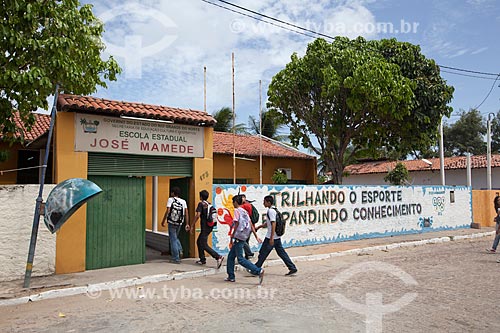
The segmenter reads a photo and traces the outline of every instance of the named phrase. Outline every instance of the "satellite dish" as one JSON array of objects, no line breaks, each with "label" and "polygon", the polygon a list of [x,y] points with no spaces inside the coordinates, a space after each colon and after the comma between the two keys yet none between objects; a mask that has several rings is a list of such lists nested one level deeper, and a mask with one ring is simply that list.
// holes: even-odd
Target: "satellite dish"
[{"label": "satellite dish", "polygon": [[71,178],[60,183],[50,192],[45,205],[44,222],[48,229],[53,233],[57,231],[76,210],[93,197],[102,192],[102,189],[94,183],[88,180],[79,178]]}]

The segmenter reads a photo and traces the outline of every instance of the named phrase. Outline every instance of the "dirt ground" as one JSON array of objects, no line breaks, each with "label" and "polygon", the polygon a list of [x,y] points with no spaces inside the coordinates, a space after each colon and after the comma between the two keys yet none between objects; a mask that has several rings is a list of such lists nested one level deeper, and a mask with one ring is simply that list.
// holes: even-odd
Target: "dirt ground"
[{"label": "dirt ground", "polygon": [[299,274],[285,278],[286,268],[282,266],[267,267],[263,285],[259,288],[257,279],[244,272],[237,272],[237,283],[224,282],[225,273],[205,277],[168,282],[42,301],[16,306],[0,307],[0,332],[197,332],[201,331],[216,332],[240,331],[245,332],[302,332],[307,331],[328,332],[500,332],[500,315],[496,310],[500,288],[499,282],[500,265],[495,262],[500,255],[487,254],[485,249],[491,246],[492,239],[483,238],[379,252],[367,255],[353,255],[318,261],[302,262],[298,264]]}]

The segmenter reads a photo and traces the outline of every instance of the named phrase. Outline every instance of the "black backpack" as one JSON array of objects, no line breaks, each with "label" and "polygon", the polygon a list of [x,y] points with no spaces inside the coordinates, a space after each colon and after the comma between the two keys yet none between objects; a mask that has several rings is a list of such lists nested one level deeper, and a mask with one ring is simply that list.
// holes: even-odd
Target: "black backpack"
[{"label": "black backpack", "polygon": [[[286,225],[283,219],[282,214],[278,211],[276,207],[270,207],[276,211],[276,222],[275,231],[277,236],[283,236],[285,232],[285,229]],[[267,217],[268,217],[269,220],[269,214]]]},{"label": "black backpack", "polygon": [[178,225],[182,224],[184,211],[182,203],[174,198],[170,208],[169,213],[167,218],[168,222],[174,224]]},{"label": "black backpack", "polygon": [[207,224],[207,226],[211,227],[215,227],[217,224],[217,211],[215,207],[211,204],[206,201],[204,201],[204,207],[206,204],[206,209],[205,207],[203,208],[205,220]]},{"label": "black backpack", "polygon": [[250,204],[252,208],[252,212],[250,216],[250,219],[253,224],[255,224],[259,222],[259,219],[260,215],[258,211],[254,205],[252,204]]}]

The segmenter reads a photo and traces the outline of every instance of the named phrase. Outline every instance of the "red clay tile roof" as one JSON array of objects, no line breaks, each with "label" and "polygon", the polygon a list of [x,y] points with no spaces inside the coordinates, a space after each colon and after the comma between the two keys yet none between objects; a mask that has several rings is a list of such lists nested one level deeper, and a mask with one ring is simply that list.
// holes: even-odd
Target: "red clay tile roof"
[{"label": "red clay tile roof", "polygon": [[[50,126],[50,123],[51,119],[50,115],[44,114],[34,114],[36,119],[36,120],[32,127],[31,131],[27,132],[25,128],[23,127],[21,123],[20,126],[22,126],[24,133],[25,140],[29,141],[33,141],[47,132]],[[17,119],[16,122],[17,124]]]},{"label": "red clay tile roof", "polygon": [[[305,159],[314,159],[315,157],[311,155],[303,153],[296,149],[262,136],[262,155],[268,157],[286,158]],[[256,157],[260,156],[260,143],[259,136],[241,135],[236,135],[235,146],[237,156],[250,157]],[[213,143],[213,150],[214,154],[233,155],[233,134],[224,132],[214,132]]]},{"label": "red clay tile roof", "polygon": [[[344,170],[352,175],[386,173],[394,168],[397,162],[395,161],[378,161],[376,162],[370,162],[361,164],[349,165]],[[440,170],[440,162],[439,158],[431,158],[427,160],[433,163],[430,165],[421,160],[417,160],[401,161],[410,172],[415,171]],[[444,165],[445,170],[460,169],[466,169],[466,156],[459,156],[457,157],[451,157],[445,158]],[[476,156],[471,156],[471,168],[486,168],[487,164],[486,155],[480,155]],[[491,167],[500,167],[500,155],[496,154],[492,154]]]},{"label": "red clay tile roof", "polygon": [[216,122],[214,118],[206,112],[189,109],[183,109],[157,105],[119,101],[110,100],[86,96],[63,94],[59,95],[57,108],[61,111],[69,111],[89,113],[102,115],[129,116],[144,118],[175,121],[176,123],[203,126],[213,126]]},{"label": "red clay tile roof", "polygon": [[[263,137],[262,140],[262,146],[263,156],[271,157],[284,158],[309,159],[314,159],[315,157],[299,151],[282,143]],[[259,136],[240,135],[236,135],[236,151],[238,156],[257,157],[260,155]],[[233,154],[233,137],[232,133],[218,132],[214,132],[213,143],[213,149],[215,154]],[[50,115],[35,114],[36,118],[36,123],[32,126],[32,131],[25,134],[25,138],[30,141],[34,140],[48,131],[50,123]]]},{"label": "red clay tile roof", "polygon": [[[18,112],[16,112],[13,118],[16,125],[20,130],[16,134],[17,138],[23,137],[26,142],[30,142],[36,139],[47,131],[48,131],[50,124],[50,115],[34,113],[35,118],[35,122],[32,127],[31,131],[27,131],[26,127],[24,125],[21,120]],[[0,137],[1,139],[1,132]]]}]

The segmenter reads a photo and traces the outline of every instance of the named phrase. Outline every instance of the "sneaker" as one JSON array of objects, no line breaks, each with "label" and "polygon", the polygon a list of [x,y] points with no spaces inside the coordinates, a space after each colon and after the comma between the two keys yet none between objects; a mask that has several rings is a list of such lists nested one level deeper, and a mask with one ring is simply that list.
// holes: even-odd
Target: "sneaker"
[{"label": "sneaker", "polygon": [[217,260],[217,269],[221,269],[219,268],[221,267],[224,260],[224,256],[220,256]]},{"label": "sneaker", "polygon": [[496,250],[494,249],[487,249],[487,251],[486,249],[487,253],[491,253],[492,254],[496,253]]},{"label": "sneaker", "polygon": [[181,261],[179,260],[169,260],[170,263],[177,264],[181,264]]},{"label": "sneaker", "polygon": [[224,281],[229,282],[235,282],[235,279],[231,279],[228,277],[224,279]]},{"label": "sneaker", "polygon": [[196,264],[200,265],[204,265],[207,263],[204,261],[199,260],[195,262],[197,263]]},{"label": "sneaker", "polygon": [[293,270],[289,270],[289,272],[285,274],[285,276],[289,276],[294,274],[297,273],[298,270],[296,269],[291,269]]},{"label": "sneaker", "polygon": [[261,269],[261,270],[258,276],[259,276],[259,285],[262,285],[263,280],[264,276],[264,269]]}]

